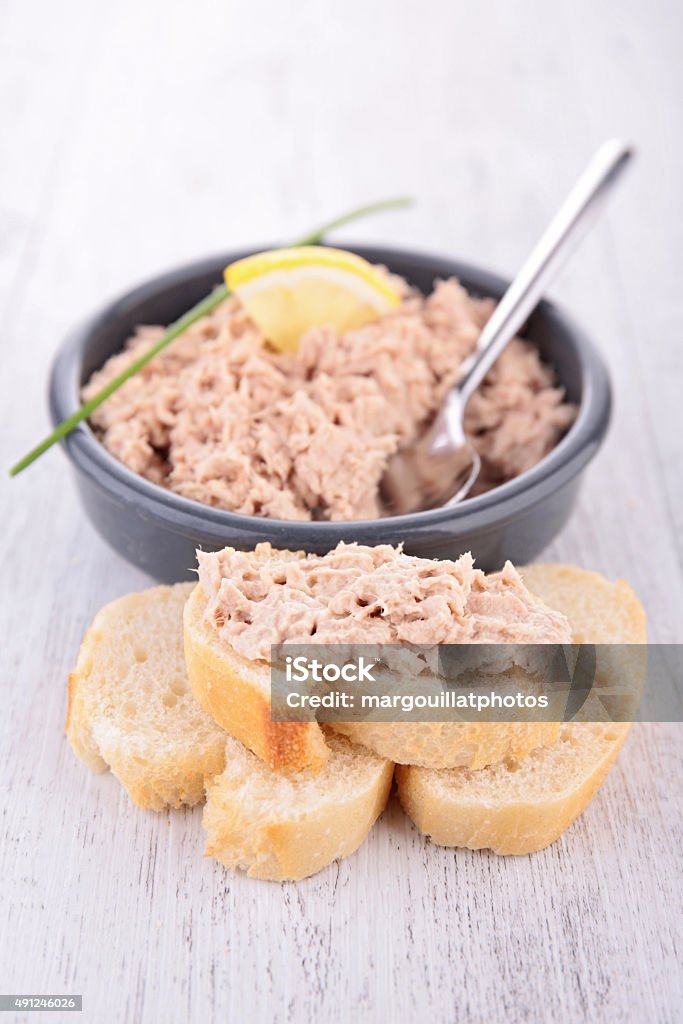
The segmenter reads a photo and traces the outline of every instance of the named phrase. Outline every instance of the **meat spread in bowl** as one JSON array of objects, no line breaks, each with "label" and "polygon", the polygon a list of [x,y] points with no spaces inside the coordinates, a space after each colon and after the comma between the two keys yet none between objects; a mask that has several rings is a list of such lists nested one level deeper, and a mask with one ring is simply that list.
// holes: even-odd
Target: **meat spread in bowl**
[{"label": "meat spread in bowl", "polygon": [[[325,519],[338,521],[375,518],[382,515],[378,487],[389,457],[421,431],[455,381],[493,307],[493,300],[472,298],[454,278],[438,282],[426,298],[392,276],[403,297],[399,307],[376,322],[341,335],[326,326],[308,330],[295,353],[275,353],[234,297],[193,326],[116,392],[92,415],[91,423],[109,451],[134,472],[181,495],[210,506],[252,515],[293,520]],[[519,338],[508,345],[467,407],[464,428],[482,460],[482,473],[472,494],[484,492],[529,470],[553,448],[571,425],[576,411],[533,345]],[[90,398],[162,335],[162,327],[144,327],[85,384],[83,400]]]}]

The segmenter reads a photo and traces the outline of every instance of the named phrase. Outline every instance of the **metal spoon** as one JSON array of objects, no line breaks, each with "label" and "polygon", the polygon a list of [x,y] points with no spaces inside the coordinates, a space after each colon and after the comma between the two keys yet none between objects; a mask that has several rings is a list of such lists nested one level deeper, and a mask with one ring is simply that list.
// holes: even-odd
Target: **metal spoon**
[{"label": "metal spoon", "polygon": [[380,493],[388,516],[453,505],[467,497],[481,470],[480,457],[465,437],[463,426],[464,413],[468,401],[504,348],[517,333],[540,299],[549,281],[597,217],[610,193],[634,154],[634,146],[617,139],[607,141],[599,148],[498,304],[480,335],[475,352],[465,363],[458,383],[448,394],[430,426],[422,435],[391,458],[380,485]]}]

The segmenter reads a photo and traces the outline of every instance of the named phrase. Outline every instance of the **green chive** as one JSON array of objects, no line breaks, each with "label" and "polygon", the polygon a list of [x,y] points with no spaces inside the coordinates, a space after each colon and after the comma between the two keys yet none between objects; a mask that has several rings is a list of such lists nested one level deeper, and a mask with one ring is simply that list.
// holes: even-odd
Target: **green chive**
[{"label": "green chive", "polygon": [[[29,452],[10,469],[9,474],[13,478],[38,459],[41,455],[71,432],[129,379],[137,373],[174,340],[198,320],[211,312],[231,294],[225,285],[220,285],[170,326],[162,338],[118,375],[67,419],[61,422],[52,433]],[[295,242],[296,246],[319,244],[326,233],[361,217],[388,209],[409,206],[413,200],[409,197],[399,197],[361,206],[332,220]]]}]

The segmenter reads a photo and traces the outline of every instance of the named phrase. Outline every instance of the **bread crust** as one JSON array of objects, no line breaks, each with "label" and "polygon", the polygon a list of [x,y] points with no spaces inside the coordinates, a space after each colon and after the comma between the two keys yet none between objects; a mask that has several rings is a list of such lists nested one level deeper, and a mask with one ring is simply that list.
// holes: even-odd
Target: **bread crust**
[{"label": "bread crust", "polygon": [[274,770],[311,768],[318,771],[327,761],[329,752],[318,722],[271,722],[270,685],[270,666],[264,662],[249,662],[223,642],[215,629],[203,621],[206,599],[201,586],[197,585],[188,599],[184,614],[185,658],[192,691],[197,701],[218,724],[252,751]]}]

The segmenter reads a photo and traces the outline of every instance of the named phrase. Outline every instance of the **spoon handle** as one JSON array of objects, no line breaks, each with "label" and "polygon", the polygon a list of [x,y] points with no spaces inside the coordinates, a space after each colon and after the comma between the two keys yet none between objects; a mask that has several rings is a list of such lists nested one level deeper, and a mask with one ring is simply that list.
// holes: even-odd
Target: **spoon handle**
[{"label": "spoon handle", "polygon": [[592,225],[622,173],[631,160],[635,151],[633,145],[614,138],[605,142],[596,152],[498,304],[482,332],[475,352],[457,388],[461,409],[507,344],[522,326],[541,298],[548,283],[578,242]]}]

